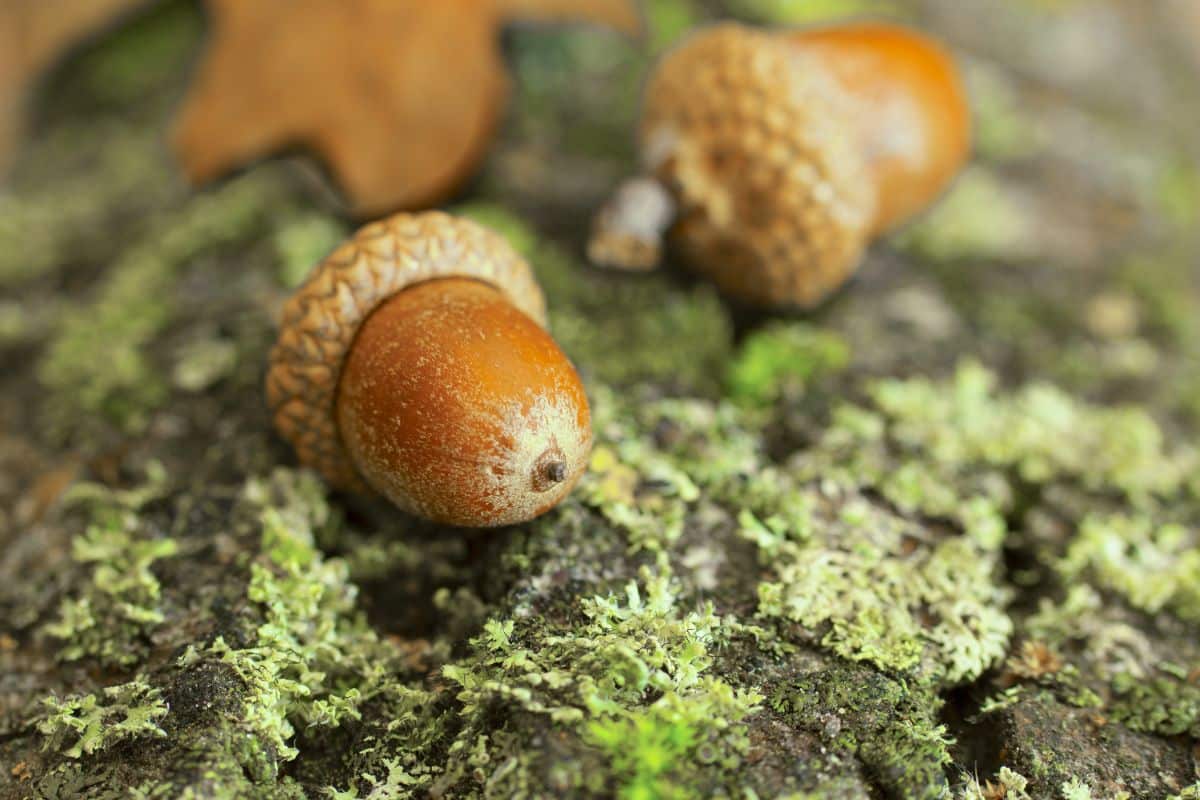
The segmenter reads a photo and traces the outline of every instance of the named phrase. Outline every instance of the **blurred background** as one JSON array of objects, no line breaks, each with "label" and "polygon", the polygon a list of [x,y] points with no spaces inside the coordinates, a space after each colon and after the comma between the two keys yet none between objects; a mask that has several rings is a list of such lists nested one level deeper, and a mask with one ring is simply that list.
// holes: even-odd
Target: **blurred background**
[{"label": "blurred background", "polygon": [[[975,115],[975,161],[938,206],[901,234],[877,245],[854,285],[817,314],[821,325],[850,339],[856,366],[875,371],[938,371],[966,356],[976,356],[1015,381],[1040,376],[1097,399],[1148,402],[1173,421],[1193,425],[1200,414],[1200,317],[1196,285],[1200,208],[1200,9],[1190,0],[1132,3],[1115,0],[729,0],[646,0],[642,41],[593,25],[504,27],[502,46],[515,88],[481,170],[447,200],[541,240],[569,269],[557,272],[538,258],[556,315],[556,331],[571,352],[581,338],[624,359],[589,359],[600,378],[619,382],[665,374],[683,390],[712,392],[738,318],[679,274],[650,304],[654,315],[609,305],[633,290],[590,273],[579,259],[589,217],[610,187],[631,167],[639,85],[653,58],[694,25],[725,16],[772,25],[800,25],[856,16],[886,17],[912,24],[946,41],[964,67]],[[209,27],[200,4],[175,0],[40,3],[8,0],[0,14],[0,157],[7,168],[0,189],[0,348],[7,424],[91,440],[144,426],[175,389],[203,387],[242,368],[254,375],[257,335],[238,330],[269,310],[354,223],[321,160],[297,148],[198,190],[189,185],[167,142],[201,54]],[[627,344],[667,333],[688,344],[687,364],[661,364]],[[298,84],[264,113],[284,115],[306,88]],[[290,55],[317,69],[320,47]],[[395,147],[405,148],[405,130],[395,130]],[[581,303],[592,322],[579,325]],[[89,347],[104,341],[103,358]]]}]

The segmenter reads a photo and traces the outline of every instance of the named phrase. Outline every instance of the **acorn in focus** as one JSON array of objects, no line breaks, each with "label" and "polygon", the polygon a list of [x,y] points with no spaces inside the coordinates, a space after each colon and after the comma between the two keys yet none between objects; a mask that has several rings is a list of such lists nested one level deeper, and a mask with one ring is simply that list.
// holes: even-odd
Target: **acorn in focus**
[{"label": "acorn in focus", "polygon": [[664,235],[669,234],[683,261],[715,282],[723,292],[743,302],[764,307],[812,307],[850,278],[871,238],[894,229],[928,206],[947,186],[968,158],[971,126],[965,93],[955,65],[940,45],[906,28],[884,24],[853,24],[819,29],[773,32],[725,22],[697,32],[662,58],[647,83],[638,138],[642,175],[625,182],[595,218],[588,253],[593,263],[627,269],[652,269],[661,261]]},{"label": "acorn in focus", "polygon": [[500,236],[475,223],[438,212],[398,215],[364,227],[323,261],[285,306],[279,338],[271,354],[265,389],[275,425],[300,458],[340,489],[378,492],[405,511],[440,523],[470,527],[490,527],[524,522],[549,510],[566,496],[585,470],[592,443],[589,406],[578,374],[545,329],[545,301],[527,263]]}]

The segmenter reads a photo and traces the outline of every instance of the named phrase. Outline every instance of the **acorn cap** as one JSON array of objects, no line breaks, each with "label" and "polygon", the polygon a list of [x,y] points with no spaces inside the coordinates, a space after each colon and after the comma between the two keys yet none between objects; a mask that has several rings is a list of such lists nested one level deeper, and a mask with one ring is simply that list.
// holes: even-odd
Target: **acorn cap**
[{"label": "acorn cap", "polygon": [[673,190],[679,208],[671,236],[689,264],[710,277],[722,291],[756,305],[810,307],[843,282],[859,263],[876,211],[876,190],[850,120],[854,110],[834,76],[780,36],[727,22],[696,32],[663,59],[647,86],[639,138],[644,169]]},{"label": "acorn cap", "polygon": [[370,491],[352,463],[337,430],[335,400],[343,362],[363,321],[386,300],[411,285],[440,278],[455,277],[476,279],[502,290],[515,307],[545,327],[545,300],[526,261],[517,254],[503,237],[473,222],[437,212],[413,214],[402,213],[365,226],[323,260],[284,306],[280,332],[272,352],[266,380],[267,400],[278,432],[293,445],[301,462],[318,470],[331,484],[347,490]]}]

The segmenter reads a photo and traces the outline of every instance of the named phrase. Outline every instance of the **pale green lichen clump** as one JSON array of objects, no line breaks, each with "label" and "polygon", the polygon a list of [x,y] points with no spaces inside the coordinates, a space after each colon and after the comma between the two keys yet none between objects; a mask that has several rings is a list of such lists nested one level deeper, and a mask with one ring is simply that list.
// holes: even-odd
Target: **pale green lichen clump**
[{"label": "pale green lichen clump", "polygon": [[[563,508],[496,546],[508,589],[483,600],[461,583],[457,601],[440,600],[450,624],[476,634],[426,647],[421,668],[363,618],[348,566],[379,560],[378,541],[345,528],[312,476],[284,472],[246,483],[237,496],[230,534],[248,547],[236,562],[241,594],[222,601],[240,611],[125,687],[119,683],[44,702],[41,744],[67,759],[50,772],[67,781],[114,742],[152,737],[187,743],[205,760],[229,761],[212,780],[229,791],[283,797],[320,784],[334,797],[579,791],[628,797],[701,797],[713,787],[743,786],[763,726],[777,718],[867,766],[879,784],[907,796],[938,797],[947,784],[953,736],[938,719],[945,691],[1004,664],[1017,633],[1056,642],[1101,636],[1077,622],[1100,598],[1043,610],[1027,623],[1013,613],[1003,558],[1021,493],[1064,491],[1100,498],[1124,512],[1082,521],[1051,565],[1063,581],[1084,580],[1139,609],[1193,619],[1184,527],[1147,523],[1193,504],[1188,450],[1167,448],[1155,424],[1137,414],[1089,407],[1043,386],[1002,394],[986,371],[969,363],[948,381],[866,381],[851,401],[807,411],[828,419],[807,447],[772,456],[764,430],[787,422],[772,405],[623,394],[593,386],[598,448],[586,482]],[[68,595],[46,633],[70,641],[60,659],[145,665],[152,649],[192,637],[160,623],[184,601],[162,577],[185,551],[220,560],[203,535],[179,529],[168,538],[139,521],[138,509],[168,493],[161,475],[148,489],[114,497],[93,489],[94,522],[78,540],[74,556],[91,583]],[[1054,679],[1065,696],[1097,706],[1134,731],[1196,735],[1199,704],[1183,672],[1130,680],[1151,665],[1135,663],[1096,682],[1092,664],[1113,663],[1099,652]],[[192,680],[219,686],[218,717],[180,718],[178,699]],[[148,768],[142,790],[152,796],[197,785]],[[352,734],[365,742],[356,755],[330,761],[320,742]],[[1173,579],[1144,588],[1145,570],[1175,554]],[[1045,446],[1048,433],[1066,437],[1092,456],[1086,460]],[[803,380],[845,381],[825,358]],[[785,386],[794,376],[773,369],[746,373]],[[325,555],[316,542],[347,542],[346,558]],[[750,387],[751,397],[793,397],[768,385]],[[1022,699],[1015,695],[988,710],[1002,714]],[[761,673],[739,671],[747,657],[764,664]],[[387,553],[367,574],[388,575]],[[1112,542],[1138,543],[1137,553],[1113,547]],[[792,788],[840,785],[827,778]],[[735,569],[730,560],[740,551],[750,559]]]},{"label": "pale green lichen clump", "polygon": [[76,695],[61,699],[52,695],[43,699],[44,715],[37,723],[37,732],[45,738],[43,749],[62,752],[66,757],[75,759],[92,754],[123,740],[147,737],[165,737],[166,733],[155,722],[170,713],[158,689],[139,678],[130,682],[104,688],[99,694]]}]

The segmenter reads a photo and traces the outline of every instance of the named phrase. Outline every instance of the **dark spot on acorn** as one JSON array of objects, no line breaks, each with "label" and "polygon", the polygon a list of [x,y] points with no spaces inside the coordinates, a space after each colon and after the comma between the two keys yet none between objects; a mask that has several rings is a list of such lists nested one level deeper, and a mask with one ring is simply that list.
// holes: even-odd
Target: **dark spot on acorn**
[{"label": "dark spot on acorn", "polygon": [[546,466],[544,473],[547,479],[555,483],[561,483],[566,477],[567,473],[566,464],[561,461],[555,461]]},{"label": "dark spot on acorn", "polygon": [[535,492],[545,492],[563,483],[568,478],[570,470],[563,454],[557,446],[545,452],[536,462],[533,473],[532,487]]}]

